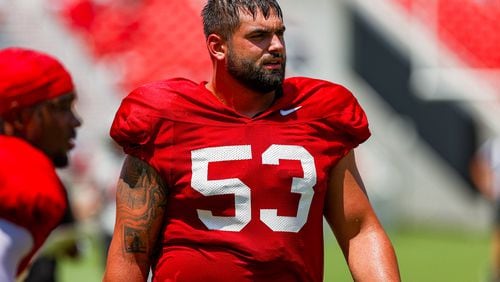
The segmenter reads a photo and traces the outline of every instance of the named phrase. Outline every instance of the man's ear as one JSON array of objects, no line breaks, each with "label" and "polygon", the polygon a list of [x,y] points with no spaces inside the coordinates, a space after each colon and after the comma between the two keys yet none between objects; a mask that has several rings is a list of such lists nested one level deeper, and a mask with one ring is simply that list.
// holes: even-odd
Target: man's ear
[{"label": "man's ear", "polygon": [[4,134],[10,136],[14,135],[15,133],[14,127],[11,123],[4,121],[0,121],[0,134]]},{"label": "man's ear", "polygon": [[210,56],[216,60],[221,60],[225,59],[227,50],[227,42],[219,35],[214,34],[210,34],[207,38],[206,43],[207,41],[207,46]]},{"label": "man's ear", "polygon": [[13,134],[17,132],[17,133],[24,132],[26,126],[30,123],[33,118],[40,118],[35,115],[41,116],[41,110],[40,112],[41,105],[36,105],[38,106],[34,106],[17,110],[8,114],[8,115],[4,121],[5,126],[4,127],[6,130],[13,131]]},{"label": "man's ear", "polygon": [[13,114],[11,121],[11,124],[16,132],[23,132],[26,124],[29,119],[30,116],[27,110],[25,109],[23,109]]},{"label": "man's ear", "polygon": [[17,130],[22,128],[22,124],[20,121],[19,117],[19,113],[15,112],[17,113],[8,113],[5,118],[0,118],[0,134],[3,134],[11,136],[15,134]]}]

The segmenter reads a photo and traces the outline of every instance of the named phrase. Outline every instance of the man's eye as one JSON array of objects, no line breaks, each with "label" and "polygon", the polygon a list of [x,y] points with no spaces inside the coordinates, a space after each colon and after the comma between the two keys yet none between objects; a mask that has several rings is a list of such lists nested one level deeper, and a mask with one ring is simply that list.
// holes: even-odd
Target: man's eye
[{"label": "man's eye", "polygon": [[71,104],[65,104],[67,103],[62,104],[58,104],[56,103],[57,104],[52,104],[52,108],[57,111],[71,111],[72,109],[72,108]]},{"label": "man's eye", "polygon": [[250,37],[251,38],[255,39],[264,37],[264,34],[262,34],[258,33],[260,34],[255,34]]}]

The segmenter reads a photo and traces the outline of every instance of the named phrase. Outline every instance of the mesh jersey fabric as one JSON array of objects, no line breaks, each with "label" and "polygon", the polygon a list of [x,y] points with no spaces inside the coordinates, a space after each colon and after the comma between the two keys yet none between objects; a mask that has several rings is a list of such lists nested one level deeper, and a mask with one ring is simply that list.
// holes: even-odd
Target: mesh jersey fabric
[{"label": "mesh jersey fabric", "polygon": [[[154,281],[162,281],[192,274],[187,269],[196,269],[196,274],[205,277],[217,276],[221,269],[232,269],[235,276],[218,277],[221,281],[276,281],[276,277],[286,274],[290,281],[323,281],[323,211],[329,171],[347,153],[370,136],[366,115],[352,94],[343,86],[320,80],[297,77],[284,80],[281,95],[270,108],[254,118],[243,116],[220,102],[205,87],[205,82],[199,84],[183,79],[174,79],[152,83],[134,90],[122,102],[113,122],[110,134],[123,148],[126,153],[146,161],[159,172],[169,188],[165,224],[162,234],[162,249],[154,268]],[[211,267],[197,268],[207,262]]]}]

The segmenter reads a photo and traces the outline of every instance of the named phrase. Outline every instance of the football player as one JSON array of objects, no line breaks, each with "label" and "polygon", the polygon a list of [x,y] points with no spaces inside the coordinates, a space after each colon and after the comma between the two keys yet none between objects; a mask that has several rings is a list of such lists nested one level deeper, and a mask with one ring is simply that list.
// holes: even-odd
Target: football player
[{"label": "football player", "polygon": [[210,81],[198,83],[179,78],[151,83],[136,89],[123,100],[112,125],[111,134],[128,155],[124,163],[117,190],[117,218],[104,276],[104,281],[146,281],[151,266],[153,281],[323,281],[323,216],[328,221],[344,253],[355,281],[399,281],[399,272],[393,247],[371,206],[356,166],[353,149],[370,136],[366,115],[353,96],[344,86],[321,80],[299,77],[285,79],[286,51],[284,38],[285,28],[281,10],[276,0],[209,0],[202,11],[206,43],[213,65],[213,72]]},{"label": "football player", "polygon": [[31,259],[40,248],[53,229],[59,225],[68,208],[66,192],[55,171],[55,167],[65,167],[68,163],[68,151],[74,148],[75,128],[81,125],[73,110],[73,104],[76,97],[72,80],[65,68],[54,58],[38,51],[22,48],[10,47],[0,51],[0,232],[0,281],[13,282],[27,267]]}]

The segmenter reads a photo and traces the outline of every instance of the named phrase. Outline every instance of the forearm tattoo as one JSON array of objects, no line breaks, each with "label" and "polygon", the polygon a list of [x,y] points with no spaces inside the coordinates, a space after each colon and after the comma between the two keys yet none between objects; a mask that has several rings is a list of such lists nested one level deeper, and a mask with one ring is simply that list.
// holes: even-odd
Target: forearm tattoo
[{"label": "forearm tattoo", "polygon": [[117,190],[117,209],[119,216],[117,228],[122,228],[123,236],[123,251],[126,253],[143,253],[147,255],[151,254],[162,223],[166,205],[166,188],[163,181],[157,172],[150,166],[146,163],[134,157],[127,157],[123,166]]}]

